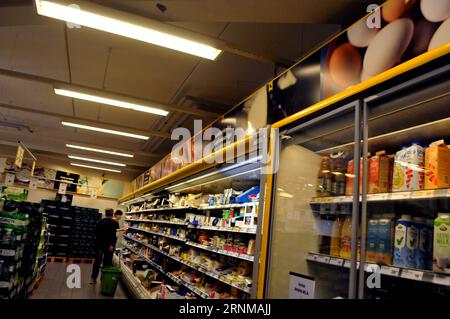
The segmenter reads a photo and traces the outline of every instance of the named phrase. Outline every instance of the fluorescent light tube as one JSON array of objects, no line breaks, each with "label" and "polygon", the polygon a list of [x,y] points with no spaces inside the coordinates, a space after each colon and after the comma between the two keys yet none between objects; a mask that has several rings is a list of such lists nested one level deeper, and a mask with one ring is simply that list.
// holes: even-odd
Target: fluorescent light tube
[{"label": "fluorescent light tube", "polygon": [[87,165],[76,163],[70,163],[70,165],[80,167],[93,169],[98,170],[113,172],[120,173],[122,172],[120,170],[116,170],[112,169],[99,167]]},{"label": "fluorescent light tube", "polygon": [[76,24],[115,34],[175,50],[194,55],[214,61],[221,52],[221,50],[205,44],[163,32],[152,28],[121,20],[117,18],[105,16],[94,12],[89,7],[85,8],[79,1],[74,0],[72,6],[57,3],[56,1],[39,0],[35,0],[38,14]]},{"label": "fluorescent light tube", "polygon": [[71,90],[55,88],[54,89],[55,94],[72,98],[89,101],[104,104],[137,111],[149,113],[163,116],[167,116],[168,111],[163,110],[158,108],[131,103],[119,100],[107,98],[99,96],[88,94],[83,93]]},{"label": "fluorescent light tube", "polygon": [[96,152],[113,155],[121,156],[126,157],[132,158],[135,156],[132,154],[119,152],[111,151],[95,148],[82,146],[78,145],[70,144],[66,144],[66,147],[76,149],[89,151]]},{"label": "fluorescent light tube", "polygon": [[122,136],[139,139],[146,140],[150,139],[148,138],[150,137],[146,136],[135,134],[119,131],[107,129],[96,127],[85,125],[74,123],[62,121],[62,125],[72,127],[83,129],[105,133],[110,134]]},{"label": "fluorescent light tube", "polygon": [[77,156],[69,155],[68,157],[72,159],[87,161],[104,164],[108,164],[109,165],[125,167],[126,165],[126,164],[114,162],[107,161],[94,159]]}]

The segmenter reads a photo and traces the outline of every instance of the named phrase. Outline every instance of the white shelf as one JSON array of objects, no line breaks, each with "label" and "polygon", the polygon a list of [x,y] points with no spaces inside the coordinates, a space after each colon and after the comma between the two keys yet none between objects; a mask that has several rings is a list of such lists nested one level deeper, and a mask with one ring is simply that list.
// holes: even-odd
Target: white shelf
[{"label": "white shelf", "polygon": [[246,228],[234,227],[233,228],[229,227],[208,226],[199,226],[189,225],[189,228],[207,230],[217,231],[230,232],[241,233],[256,234],[256,228],[249,228],[251,227]]},{"label": "white shelf", "polygon": [[184,239],[177,236],[169,235],[161,233],[157,233],[157,232],[150,231],[143,229],[132,227],[127,228],[129,229],[139,231],[151,234],[165,237],[173,239],[184,242],[186,242],[187,239]]},{"label": "white shelf", "polygon": [[[385,201],[400,200],[423,199],[442,198],[446,198],[450,197],[450,189],[439,189],[435,190],[423,190],[403,192],[386,193],[370,194],[367,195],[367,201]],[[353,203],[353,196],[336,196],[334,197],[315,197],[309,202],[313,204],[332,203]]]},{"label": "white shelf", "polygon": [[195,209],[195,207],[185,206],[187,207],[169,207],[155,208],[142,210],[130,212],[126,212],[126,214],[134,214],[150,212],[164,211],[168,211],[181,210]]},{"label": "white shelf", "polygon": [[240,286],[225,279],[221,278],[221,275],[215,273],[210,271],[204,270],[199,266],[191,263],[175,256],[173,256],[167,253],[152,245],[144,243],[140,241],[125,235],[123,236],[138,243],[156,251],[170,258],[188,266],[189,267],[209,276],[213,278],[226,284],[236,288],[249,294],[251,293],[250,288],[245,287],[245,288]]},{"label": "white shelf", "polygon": [[224,255],[241,259],[249,261],[254,262],[254,256],[246,254],[242,254],[225,250],[209,246],[207,246],[188,241],[185,244],[195,247],[205,250],[209,251],[210,252]]},{"label": "white shelf", "polygon": [[126,247],[128,249],[134,253],[139,256],[155,268],[161,273],[172,280],[178,284],[183,286],[196,294],[204,299],[209,299],[209,296],[196,287],[189,283],[188,283],[181,279],[168,272],[164,271],[161,266],[155,263],[147,257],[133,249],[134,248]]},{"label": "white shelf", "polygon": [[209,210],[220,209],[237,208],[241,208],[248,207],[252,206],[259,205],[259,202],[249,202],[251,203],[246,203],[230,204],[222,205],[206,206],[202,206],[197,209],[199,210]]},{"label": "white shelf", "polygon": [[154,223],[172,224],[175,225],[186,226],[189,224],[186,222],[177,222],[160,220],[156,220],[140,219],[126,219],[125,221],[137,222]]},{"label": "white shelf", "polygon": [[[425,270],[405,268],[396,266],[380,265],[373,263],[365,263],[364,269],[368,272],[373,272],[374,269],[381,267],[381,274],[388,276],[410,280],[425,282],[450,287],[450,274],[443,274]],[[309,252],[307,258],[308,261],[331,265],[343,268],[350,268],[350,260],[332,256]],[[357,268],[359,268],[359,261],[357,264]]]}]

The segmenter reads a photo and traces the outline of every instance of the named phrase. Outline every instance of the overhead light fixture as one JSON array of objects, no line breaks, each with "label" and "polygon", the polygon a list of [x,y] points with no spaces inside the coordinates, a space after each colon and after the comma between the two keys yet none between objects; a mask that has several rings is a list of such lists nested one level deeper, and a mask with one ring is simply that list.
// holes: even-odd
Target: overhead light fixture
[{"label": "overhead light fixture", "polygon": [[62,125],[77,128],[105,133],[110,134],[122,136],[139,139],[146,140],[150,139],[148,138],[150,137],[146,136],[135,134],[119,131],[107,129],[96,127],[85,125],[74,123],[62,121]]},{"label": "overhead light fixture", "polygon": [[70,165],[80,167],[93,169],[98,170],[113,172],[117,173],[121,173],[121,171],[119,170],[112,169],[99,167],[87,165],[76,163],[70,163]]},{"label": "overhead light fixture", "polygon": [[90,158],[87,158],[78,156],[68,155],[69,158],[79,160],[87,161],[104,164],[115,166],[119,166],[124,167],[126,166],[126,164],[114,162],[107,161],[94,159]]},{"label": "overhead light fixture", "polygon": [[[214,61],[221,52],[221,50],[209,45],[194,40],[194,35],[187,36],[188,31],[184,32],[172,26],[168,26],[156,21],[151,20],[109,8],[78,0],[63,1],[59,0],[35,0],[38,14],[72,23],[79,25],[88,27],[130,38],[152,44],[194,55]],[[187,34],[184,38],[182,33]]]},{"label": "overhead light fixture", "polygon": [[133,158],[134,156],[133,154],[118,152],[101,149],[90,147],[83,146],[71,144],[66,144],[66,147],[76,149],[89,151],[102,153],[112,155],[120,156],[124,157]]},{"label": "overhead light fixture", "polygon": [[104,97],[97,95],[88,94],[81,92],[73,90],[57,88],[54,89],[55,94],[82,100],[94,102],[118,107],[143,112],[164,116],[166,116],[170,112],[158,108],[137,104],[110,98]]}]

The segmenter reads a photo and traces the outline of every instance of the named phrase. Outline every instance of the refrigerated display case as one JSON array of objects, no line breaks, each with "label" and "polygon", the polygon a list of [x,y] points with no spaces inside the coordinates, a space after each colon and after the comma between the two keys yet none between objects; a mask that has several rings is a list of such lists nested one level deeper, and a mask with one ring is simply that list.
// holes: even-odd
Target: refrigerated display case
[{"label": "refrigerated display case", "polygon": [[280,128],[280,137],[274,152],[279,165],[277,173],[273,175],[270,222],[268,226],[269,238],[264,293],[258,297],[271,298],[288,298],[291,274],[297,274],[315,282],[314,298],[397,298],[409,296],[434,297],[450,297],[450,273],[448,267],[450,247],[449,238],[450,189],[449,185],[450,165],[450,98],[450,66],[441,58],[431,64],[400,76],[334,104],[320,111],[288,123]]}]

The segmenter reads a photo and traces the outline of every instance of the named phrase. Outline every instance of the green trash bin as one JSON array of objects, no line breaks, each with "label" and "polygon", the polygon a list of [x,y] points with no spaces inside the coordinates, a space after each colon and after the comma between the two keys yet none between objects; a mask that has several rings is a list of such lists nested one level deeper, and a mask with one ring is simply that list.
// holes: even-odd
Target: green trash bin
[{"label": "green trash bin", "polygon": [[119,268],[115,267],[103,267],[102,269],[101,282],[101,292],[103,295],[112,296],[114,295],[121,275],[121,271]]}]

